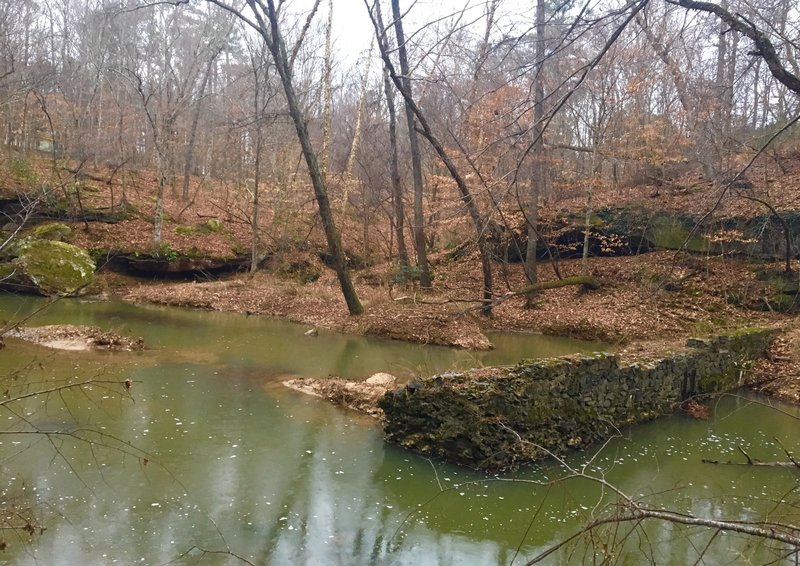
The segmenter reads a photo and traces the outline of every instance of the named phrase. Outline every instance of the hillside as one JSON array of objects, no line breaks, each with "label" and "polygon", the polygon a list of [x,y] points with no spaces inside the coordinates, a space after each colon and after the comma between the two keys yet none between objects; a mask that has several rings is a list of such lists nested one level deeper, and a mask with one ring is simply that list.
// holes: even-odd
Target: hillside
[{"label": "hillside", "polygon": [[[510,294],[526,284],[520,263],[494,261],[496,305],[491,319],[480,315],[481,271],[474,246],[448,244],[432,250],[434,289],[422,290],[387,257],[388,218],[374,217],[367,226],[369,246],[364,246],[364,222],[355,209],[338,218],[344,221],[344,245],[351,257],[355,286],[367,309],[363,316],[349,317],[332,271],[325,264],[325,247],[308,188],[301,186],[289,193],[268,187],[263,193],[259,253],[265,258],[256,274],[247,274],[251,236],[248,194],[241,186],[193,177],[191,201],[167,194],[163,244],[155,251],[152,247],[154,175],[146,170],[112,177],[112,170],[87,168],[76,176],[67,165],[58,172],[59,186],[54,182],[46,160],[28,159],[26,176],[11,167],[6,160],[2,197],[8,216],[15,202],[33,202],[37,205],[16,237],[23,237],[35,227],[53,221],[65,222],[72,228],[65,241],[89,250],[98,265],[97,280],[84,292],[98,296],[119,296],[125,300],[277,316],[313,326],[419,342],[481,349],[491,347],[484,330],[529,331],[600,340],[618,347],[646,349],[687,336],[750,324],[775,324],[794,329],[794,309],[798,263],[793,259],[794,274],[784,276],[782,261],[708,249],[704,254],[663,250],[631,255],[608,254],[588,259],[588,269],[599,284],[596,289],[568,286],[541,291],[528,306],[526,297]],[[621,190],[608,187],[597,191],[593,198],[595,210],[636,208],[663,213],[673,211],[689,217],[702,217],[719,197],[719,188],[700,182],[688,188],[641,186]],[[794,203],[800,202],[800,158],[796,155],[782,160],[785,174],[771,164],[759,164],[747,177],[746,193],[779,211],[794,212]],[[584,214],[585,200],[574,198],[551,199],[542,212],[542,226],[554,226],[553,234]],[[761,215],[763,204],[741,195],[742,187],[728,191],[714,215],[716,220]],[[771,372],[781,374],[792,383],[774,386],[775,392],[794,390],[794,359],[799,353],[790,332]],[[542,283],[583,273],[582,261],[563,257],[554,262],[543,260],[538,270]],[[468,226],[460,219],[443,218],[429,227],[457,241],[469,242]],[[43,196],[39,189],[44,178],[56,187]],[[582,231],[580,219],[568,229]]]}]

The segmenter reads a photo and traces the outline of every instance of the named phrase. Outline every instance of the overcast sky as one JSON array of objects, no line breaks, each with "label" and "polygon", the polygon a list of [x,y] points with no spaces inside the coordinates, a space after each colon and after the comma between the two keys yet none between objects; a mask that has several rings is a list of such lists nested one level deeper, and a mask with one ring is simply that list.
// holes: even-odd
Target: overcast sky
[{"label": "overcast sky", "polygon": [[[363,0],[334,0],[333,25],[333,35],[334,47],[342,64],[349,66],[355,63],[369,49],[373,34],[373,29]],[[467,7],[461,22],[465,23],[478,20],[482,34],[484,6],[483,0],[418,0],[414,2],[407,0],[400,0],[400,8],[405,12],[404,23],[407,38],[412,38],[417,33],[431,33],[439,26],[449,26],[453,19],[447,17],[459,14]],[[294,10],[307,12],[313,4],[313,0],[298,0],[294,6]],[[389,2],[385,0],[382,4],[384,21],[388,23],[391,19]],[[320,22],[324,22],[327,17],[327,1],[323,0],[318,17]],[[520,6],[519,0],[507,0],[501,3],[501,7]]]}]

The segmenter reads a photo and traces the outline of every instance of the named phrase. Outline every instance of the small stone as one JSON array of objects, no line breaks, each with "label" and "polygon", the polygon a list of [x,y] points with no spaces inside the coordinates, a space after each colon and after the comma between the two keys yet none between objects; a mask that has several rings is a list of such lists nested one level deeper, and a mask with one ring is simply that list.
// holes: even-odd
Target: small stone
[{"label": "small stone", "polygon": [[368,385],[375,387],[380,387],[393,388],[396,384],[397,378],[392,375],[387,373],[379,372],[366,379],[365,382]]}]

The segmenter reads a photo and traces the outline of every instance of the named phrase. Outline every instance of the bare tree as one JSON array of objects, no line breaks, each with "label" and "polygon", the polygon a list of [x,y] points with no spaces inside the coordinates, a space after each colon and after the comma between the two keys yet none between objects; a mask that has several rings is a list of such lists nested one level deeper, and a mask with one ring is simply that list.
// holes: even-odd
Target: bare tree
[{"label": "bare tree", "polygon": [[264,3],[257,0],[247,0],[247,5],[252,13],[252,18],[247,16],[244,12],[219,0],[207,0],[233,14],[258,33],[264,40],[271,54],[282,84],[288,107],[308,170],[328,244],[328,251],[350,314],[355,315],[362,313],[363,309],[351,280],[346,259],[334,218],[326,184],[314,149],[312,145],[305,118],[295,91],[289,58],[280,28],[279,17],[273,0],[268,0]]},{"label": "bare tree", "polygon": [[164,218],[164,192],[167,181],[168,160],[166,141],[163,134],[165,125],[170,120],[162,121],[162,114],[152,105],[153,93],[148,90],[142,73],[136,70],[128,69],[127,73],[138,96],[146,116],[154,149],[156,153],[156,163],[157,185],[156,202],[154,214],[153,249],[157,254],[162,242],[162,234]]},{"label": "bare tree", "polygon": [[534,78],[533,89],[534,94],[533,111],[533,124],[532,133],[533,137],[532,156],[533,164],[527,197],[525,215],[527,227],[527,244],[525,256],[525,273],[529,282],[534,284],[538,281],[537,271],[538,217],[539,201],[546,179],[546,168],[544,164],[544,83],[543,67],[545,60],[545,5],[544,0],[536,0],[536,37]]},{"label": "bare tree", "polygon": [[[431,286],[431,279],[427,256],[427,244],[425,239],[423,201],[424,185],[422,173],[422,162],[418,139],[416,122],[418,117],[413,109],[413,92],[411,83],[406,41],[403,28],[403,16],[400,9],[399,0],[391,0],[392,12],[395,34],[397,42],[397,50],[400,67],[400,75],[390,72],[391,77],[402,91],[405,104],[405,111],[411,157],[414,192],[414,221],[413,225],[414,239],[421,286],[426,288]],[[389,53],[384,44],[381,51],[385,66],[390,69]],[[375,34],[382,35],[387,33],[382,29],[377,29]]]},{"label": "bare tree", "polygon": [[[484,235],[484,220],[475,198],[460,172],[440,141],[432,130],[425,115],[420,109],[416,103],[411,92],[407,91],[405,81],[396,71],[389,54],[381,48],[381,56],[398,91],[403,97],[407,107],[419,123],[420,127],[420,132],[426,139],[444,164],[457,186],[461,195],[461,199],[467,210],[474,229],[476,242],[481,260],[483,279],[482,299],[483,303],[482,312],[487,316],[491,316],[492,308],[493,286],[491,260]],[[365,4],[369,12],[377,36],[384,34],[385,30],[380,29],[369,3],[365,0]],[[398,43],[402,43],[402,38],[398,34]]]},{"label": "bare tree", "polygon": [[795,94],[800,95],[800,78],[789,69],[790,64],[781,60],[780,56],[768,33],[758,27],[751,21],[740,13],[731,13],[725,6],[694,0],[666,0],[670,3],[695,11],[699,11],[714,14],[732,30],[748,38],[754,45],[756,50],[752,53],[764,60],[771,74],[782,84]]},{"label": "bare tree", "polygon": [[[383,73],[383,88],[387,106],[388,116],[388,126],[390,153],[390,174],[392,190],[393,216],[395,235],[397,241],[399,266],[401,270],[408,268],[409,264],[408,252],[405,243],[404,227],[405,215],[403,193],[399,168],[399,162],[397,136],[397,116],[393,89],[390,74],[384,64]],[[388,34],[380,34],[378,40],[381,44],[380,50],[390,52]],[[375,2],[375,16],[380,29],[385,29],[380,8],[380,2]]]},{"label": "bare tree", "polygon": [[327,184],[329,180],[330,154],[331,127],[332,121],[332,93],[333,89],[332,84],[333,79],[332,38],[333,0],[328,0],[328,14],[325,31],[324,68],[322,86],[322,97],[323,101],[322,106],[322,134],[320,168],[323,181]]},{"label": "bare tree", "polygon": [[210,36],[206,63],[194,100],[194,105],[186,148],[182,189],[182,199],[189,201],[190,178],[195,165],[195,156],[197,136],[205,94],[218,58],[225,48],[233,29],[232,22],[219,22],[220,29],[216,29],[217,25],[212,21],[209,26],[211,33],[203,33],[203,37]]},{"label": "bare tree", "polygon": [[255,273],[262,258],[260,248],[260,222],[261,206],[260,201],[262,178],[262,161],[264,145],[264,128],[268,117],[267,106],[273,96],[270,86],[270,68],[266,56],[266,47],[258,36],[258,44],[254,45],[248,41],[248,50],[250,59],[253,82],[253,113],[250,119],[254,139],[253,146],[253,170],[252,209],[250,217],[251,233],[251,255],[250,272]]},{"label": "bare tree", "polygon": [[367,88],[369,84],[369,74],[372,56],[372,45],[371,45],[364,62],[364,67],[361,80],[356,108],[356,112],[353,129],[353,137],[343,176],[343,181],[342,206],[341,210],[343,221],[347,210],[349,195],[355,181],[353,173],[356,160],[362,135],[362,129],[364,106],[367,94]]}]

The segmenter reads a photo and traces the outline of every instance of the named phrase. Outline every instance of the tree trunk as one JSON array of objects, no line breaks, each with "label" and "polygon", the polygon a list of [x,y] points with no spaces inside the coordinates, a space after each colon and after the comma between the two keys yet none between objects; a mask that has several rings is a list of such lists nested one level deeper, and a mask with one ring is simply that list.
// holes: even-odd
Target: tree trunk
[{"label": "tree trunk", "polygon": [[153,249],[154,253],[158,253],[162,242],[162,237],[164,214],[164,190],[167,182],[165,168],[167,158],[163,153],[162,149],[158,146],[157,151],[157,166],[158,184],[155,213],[154,214],[154,224]]},{"label": "tree trunk", "polygon": [[[384,92],[386,97],[389,120],[390,168],[392,191],[393,217],[395,236],[397,240],[398,258],[400,269],[405,271],[409,265],[408,251],[405,244],[404,227],[405,216],[402,186],[400,177],[397,138],[397,126],[396,109],[394,99],[394,94],[388,69],[384,65],[383,80]],[[379,44],[382,51],[390,52],[386,34],[379,34]],[[384,28],[379,2],[375,2],[375,14],[380,30]]]},{"label": "tree trunk", "polygon": [[405,101],[405,110],[409,139],[414,187],[414,221],[413,228],[418,267],[420,272],[420,285],[424,288],[431,288],[431,281],[424,230],[423,191],[423,183],[421,157],[416,127],[415,112],[410,108],[409,99],[413,100],[413,96],[407,52],[402,22],[402,14],[400,10],[399,0],[391,0],[392,12],[396,37],[398,46],[398,56],[401,75],[399,81],[402,85],[403,94]]},{"label": "tree trunk", "polygon": [[307,129],[305,117],[302,112],[294,87],[285,46],[278,27],[278,17],[273,0],[266,0],[266,5],[260,0],[247,0],[249,6],[253,12],[258,23],[257,30],[264,39],[276,65],[286,97],[288,108],[308,170],[318,207],[320,216],[328,244],[328,251],[350,314],[355,315],[362,313],[363,309],[351,280],[340,238],[334,219],[325,181]]},{"label": "tree trunk", "polygon": [[264,142],[263,123],[266,105],[269,74],[266,65],[260,64],[262,58],[267,57],[262,45],[257,51],[250,51],[254,84],[253,103],[253,119],[255,143],[254,152],[254,165],[252,203],[252,213],[250,218],[251,230],[251,254],[250,273],[256,273],[261,257],[259,250],[260,244],[260,198],[261,164]]},{"label": "tree trunk", "polygon": [[322,138],[321,159],[321,173],[323,181],[327,184],[329,177],[330,146],[332,115],[332,63],[331,44],[333,0],[328,0],[328,17],[325,35],[323,90]]},{"label": "tree trunk", "polygon": [[255,273],[258,267],[259,259],[259,205],[260,176],[261,162],[261,156],[263,144],[263,137],[260,120],[260,115],[259,92],[256,88],[255,98],[256,142],[255,146],[254,169],[254,180],[251,225],[251,258],[250,273]]},{"label": "tree trunk", "polygon": [[371,44],[364,66],[364,71],[360,87],[355,120],[353,137],[350,152],[345,166],[344,179],[341,213],[343,222],[346,215],[346,211],[348,203],[349,193],[354,183],[354,177],[353,172],[362,132],[363,110],[367,92],[373,45]]},{"label": "tree trunk", "polygon": [[537,283],[537,259],[536,254],[538,238],[538,232],[537,228],[539,200],[545,180],[543,126],[544,108],[543,66],[545,54],[545,7],[544,0],[537,0],[536,7],[536,65],[534,78],[533,139],[532,151],[533,165],[525,213],[527,224],[527,243],[525,261],[525,274],[530,283]]},{"label": "tree trunk", "polygon": [[186,152],[182,188],[182,199],[188,202],[190,194],[190,178],[194,164],[194,153],[196,141],[196,136],[199,124],[202,107],[202,101],[208,83],[211,70],[217,54],[214,54],[208,62],[207,68],[200,85],[196,104],[193,112]]},{"label": "tree trunk", "polygon": [[[381,56],[395,86],[403,97],[407,108],[413,115],[419,123],[421,129],[420,133],[426,138],[444,164],[458,188],[473,225],[475,232],[476,242],[481,259],[483,278],[483,314],[491,317],[493,289],[491,261],[484,234],[484,227],[478,205],[464,179],[438,139],[431,129],[424,115],[416,104],[410,92],[406,90],[404,81],[397,73],[387,52],[381,46]],[[376,28],[376,33],[380,34],[382,30],[377,27],[377,23],[373,18],[373,24]],[[398,0],[392,0],[394,5]]]},{"label": "tree trunk", "polygon": [[593,195],[592,182],[591,180],[587,192],[587,201],[585,215],[584,236],[581,263],[581,273],[588,276],[588,260],[590,244],[591,223],[592,211],[592,205]]},{"label": "tree trunk", "polygon": [[[709,164],[706,171],[714,176],[719,174],[721,170],[723,154],[722,148],[725,143],[725,135],[728,130],[729,112],[726,106],[727,95],[726,80],[728,42],[727,35],[728,27],[720,21],[717,35],[718,39],[716,58],[716,65],[712,104],[714,109],[712,113],[713,133],[709,147],[711,155],[707,156]],[[722,0],[721,5],[723,9],[727,9],[727,0]]]}]

